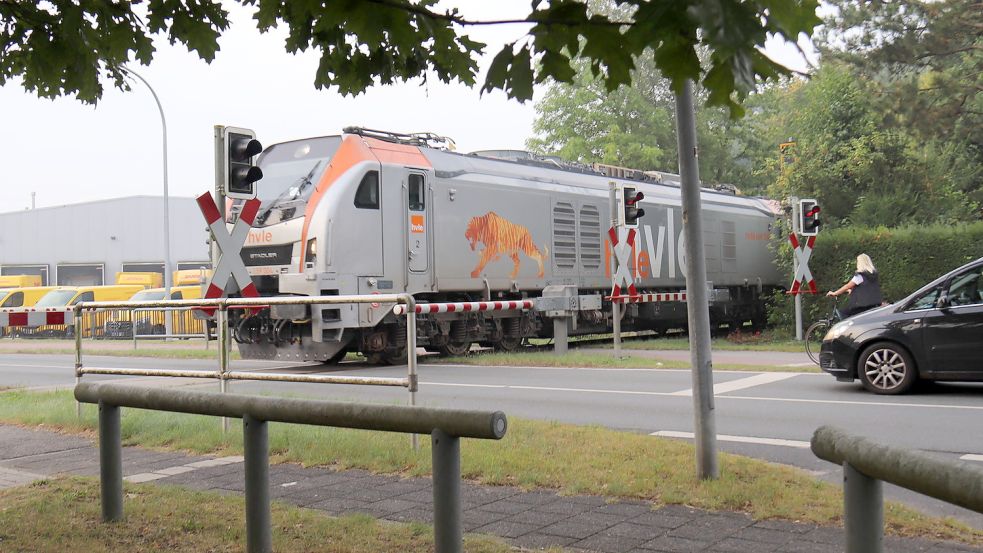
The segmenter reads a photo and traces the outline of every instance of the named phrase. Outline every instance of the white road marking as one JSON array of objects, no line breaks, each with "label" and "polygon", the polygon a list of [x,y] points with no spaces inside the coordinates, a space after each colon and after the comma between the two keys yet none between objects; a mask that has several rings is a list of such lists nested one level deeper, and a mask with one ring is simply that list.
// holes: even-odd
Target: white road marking
[{"label": "white road marking", "polygon": [[977,454],[966,454],[960,457],[961,460],[975,461],[979,461],[983,462],[983,455]]},{"label": "white road marking", "polygon": [[[792,398],[779,398],[755,396],[739,396],[723,395],[717,399],[726,400],[772,401],[779,402],[836,405],[854,405],[878,407],[882,406],[887,407],[922,408],[983,411],[983,406],[957,405],[945,405],[876,401],[820,400]],[[420,386],[437,386],[471,388],[506,389],[584,393],[592,393],[670,397],[681,397],[672,392],[653,392],[626,390],[568,388],[539,386],[524,386],[485,384],[470,384],[447,382],[420,381]]]},{"label": "white road marking", "polygon": [[[763,373],[714,385],[714,394],[717,395],[743,389],[788,379],[798,375],[800,373],[775,372],[773,373]],[[671,395],[691,397],[693,392],[692,388],[691,388],[672,393]]]},{"label": "white road marking", "polygon": [[[771,438],[735,436],[718,434],[715,438],[719,441],[735,442],[788,447],[808,449],[811,442]],[[693,439],[695,434],[690,432],[668,431],[658,431],[649,435],[665,437]]]}]

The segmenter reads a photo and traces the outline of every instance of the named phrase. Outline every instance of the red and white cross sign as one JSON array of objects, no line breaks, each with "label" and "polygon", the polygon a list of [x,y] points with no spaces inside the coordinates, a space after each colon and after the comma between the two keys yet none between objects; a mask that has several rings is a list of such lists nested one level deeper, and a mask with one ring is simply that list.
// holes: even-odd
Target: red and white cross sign
[{"label": "red and white cross sign", "polygon": [[[261,203],[258,199],[254,198],[245,202],[239,217],[230,234],[211,194],[207,192],[197,198],[197,202],[208,224],[213,239],[218,245],[220,252],[219,261],[209,281],[204,298],[209,299],[223,297],[230,278],[234,279],[243,297],[260,297],[241,257],[240,252],[246,240]],[[203,309],[207,313],[212,314],[215,309]]]},{"label": "red and white cross sign", "polygon": [[789,236],[797,264],[797,268],[794,277],[793,283],[789,294],[799,294],[805,292],[800,289],[803,283],[808,284],[809,289],[808,293],[814,294],[818,293],[815,282],[808,267],[808,262],[811,256],[815,242],[817,236],[809,236],[805,244],[800,249],[798,237],[795,233],[791,233]]},{"label": "red and white cross sign", "polygon": [[615,298],[620,297],[623,289],[627,290],[629,296],[637,296],[637,290],[630,269],[630,265],[636,233],[634,228],[627,229],[623,228],[612,227],[608,230],[616,263],[616,270],[613,276],[613,287],[611,296]]}]

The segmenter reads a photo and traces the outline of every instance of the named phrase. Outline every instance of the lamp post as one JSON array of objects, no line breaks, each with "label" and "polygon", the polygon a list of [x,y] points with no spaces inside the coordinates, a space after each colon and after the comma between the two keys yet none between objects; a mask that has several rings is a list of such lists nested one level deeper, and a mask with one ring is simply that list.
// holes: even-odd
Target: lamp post
[{"label": "lamp post", "polygon": [[[150,91],[157,105],[160,115],[162,127],[163,185],[164,211],[164,276],[165,298],[170,300],[172,280],[171,272],[169,216],[168,169],[167,146],[167,132],[165,116],[162,106],[156,93],[147,80],[127,66],[126,71],[140,80]],[[172,332],[171,316],[165,310],[165,336],[170,336]],[[137,330],[134,325],[133,331]]]}]

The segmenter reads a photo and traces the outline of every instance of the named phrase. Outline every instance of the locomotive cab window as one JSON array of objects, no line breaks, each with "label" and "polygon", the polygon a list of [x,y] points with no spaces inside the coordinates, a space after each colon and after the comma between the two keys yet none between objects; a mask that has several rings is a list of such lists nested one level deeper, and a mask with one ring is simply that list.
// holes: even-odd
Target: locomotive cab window
[{"label": "locomotive cab window", "polygon": [[355,207],[361,209],[379,209],[379,175],[377,171],[369,171],[363,178],[356,192],[354,203]]},{"label": "locomotive cab window", "polygon": [[425,195],[424,176],[419,174],[409,174],[408,199],[408,203],[410,211],[425,211]]},{"label": "locomotive cab window", "polygon": [[14,292],[4,299],[4,300],[0,307],[19,307],[23,306],[24,298],[23,292]]}]

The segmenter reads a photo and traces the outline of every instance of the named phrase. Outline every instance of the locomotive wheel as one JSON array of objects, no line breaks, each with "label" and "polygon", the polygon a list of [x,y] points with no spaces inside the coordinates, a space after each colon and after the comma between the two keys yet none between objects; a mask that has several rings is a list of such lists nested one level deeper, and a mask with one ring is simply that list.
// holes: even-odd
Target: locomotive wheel
[{"label": "locomotive wheel", "polygon": [[405,348],[401,348],[395,351],[387,350],[383,352],[377,352],[366,355],[367,363],[375,365],[380,365],[384,364],[389,365],[396,365],[405,364],[407,357],[407,352]]},{"label": "locomotive wheel", "polygon": [[472,342],[468,341],[462,342],[450,342],[438,348],[439,353],[443,356],[462,356],[467,354],[471,348]]},{"label": "locomotive wheel", "polygon": [[524,339],[520,337],[508,336],[510,337],[504,337],[499,341],[492,344],[493,348],[497,351],[508,352],[513,352],[521,348]]}]

